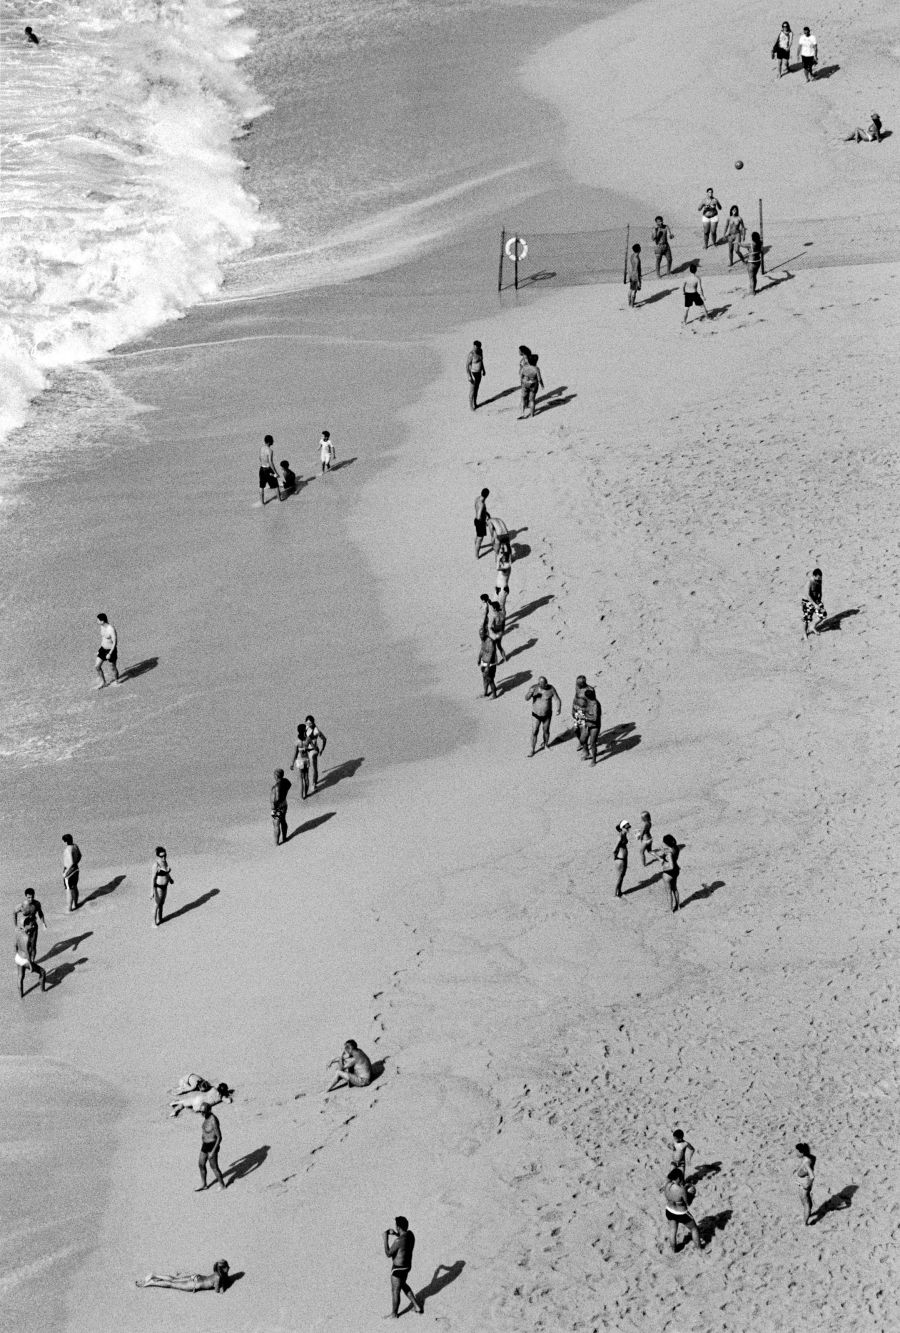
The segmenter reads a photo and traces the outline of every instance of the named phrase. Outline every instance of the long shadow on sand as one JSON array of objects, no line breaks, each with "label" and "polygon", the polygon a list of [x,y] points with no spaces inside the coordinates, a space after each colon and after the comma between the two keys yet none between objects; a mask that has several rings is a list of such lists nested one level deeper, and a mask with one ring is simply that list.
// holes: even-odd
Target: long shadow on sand
[{"label": "long shadow on sand", "polygon": [[658,291],[636,303],[638,307],[643,307],[655,303],[664,299],[678,290],[678,287],[670,287]]},{"label": "long shadow on sand", "polygon": [[418,1304],[423,1305],[425,1300],[437,1295],[460,1276],[465,1266],[465,1260],[457,1260],[452,1265],[438,1264],[428,1284],[416,1293]]},{"label": "long shadow on sand", "polygon": [[124,682],[135,679],[140,676],[158,667],[159,659],[157,655],[143,660],[127,668],[119,674],[119,681]]},{"label": "long shadow on sand", "polygon": [[685,1178],[685,1184],[695,1184],[709,1177],[717,1175],[721,1172],[722,1165],[721,1161],[715,1161],[711,1163],[700,1164],[695,1171]]},{"label": "long shadow on sand", "polygon": [[270,1145],[262,1145],[240,1158],[222,1171],[223,1176],[229,1186],[238,1180],[244,1178],[259,1168],[266,1160],[270,1151]]},{"label": "long shadow on sand", "polygon": [[511,659],[522,652],[530,649],[536,645],[538,641],[536,637],[533,637],[518,646],[510,652],[507,653],[507,660]]},{"label": "long shadow on sand", "polygon": [[38,962],[43,964],[69,949],[75,951],[84,941],[92,936],[93,931],[86,931],[84,933],[62,940],[56,942]]},{"label": "long shadow on sand", "polygon": [[75,959],[70,962],[64,962],[55,967],[46,970],[47,985],[48,989],[54,989],[64,981],[69,975],[75,971],[76,967],[86,963],[89,960],[85,957]]},{"label": "long shadow on sand", "polygon": [[515,624],[542,607],[546,605],[554,599],[554,594],[545,594],[542,597],[535,599],[519,608],[510,615],[507,620],[507,630]]},{"label": "long shadow on sand", "polygon": [[638,892],[655,884],[661,880],[661,872],[656,872],[644,880],[628,889],[622,890],[622,897]]},{"label": "long shadow on sand", "polygon": [[852,608],[828,617],[816,627],[816,633],[828,632],[841,629],[842,621],[848,618],[859,614],[860,608]]},{"label": "long shadow on sand", "polygon": [[710,897],[721,888],[725,886],[725,881],[720,880],[716,880],[708,884],[703,883],[701,888],[688,897],[680,901],[680,910],[694,902],[706,899]]},{"label": "long shadow on sand", "polygon": [[605,748],[605,752],[598,756],[598,761],[605,761],[638,746],[641,742],[641,736],[636,731],[636,723],[621,723],[599,734],[599,744]]},{"label": "long shadow on sand", "polygon": [[285,842],[291,840],[297,836],[310,831],[327,822],[335,816],[336,811],[329,811],[308,820],[294,829],[285,840]]},{"label": "long shadow on sand", "polygon": [[79,905],[79,909],[95,899],[105,896],[115,891],[127,877],[123,874],[115,877],[107,883],[98,887],[88,895],[80,899]]},{"label": "long shadow on sand", "polygon": [[350,466],[357,461],[357,455],[350,458],[338,461],[334,464],[330,470],[332,473]]},{"label": "long shadow on sand", "polygon": [[860,1187],[851,1183],[844,1187],[817,1207],[811,1216],[811,1221],[818,1222],[828,1213],[846,1210],[852,1206],[853,1197]]},{"label": "long shadow on sand", "polygon": [[480,408],[500,400],[517,392],[520,386],[516,385],[500,391],[491,397],[480,401],[478,407]]},{"label": "long shadow on sand", "polygon": [[501,681],[497,682],[497,687],[498,695],[504,695],[527,683],[532,678],[532,672],[529,670],[523,670],[514,673]]},{"label": "long shadow on sand", "polygon": [[724,1230],[733,1216],[733,1210],[725,1209],[716,1214],[709,1215],[698,1221],[698,1229],[705,1246],[709,1244],[716,1232]]},{"label": "long shadow on sand", "polygon": [[568,386],[562,385],[548,392],[535,400],[536,404],[535,416],[559,406],[567,405],[577,397],[577,392],[566,392]]},{"label": "long shadow on sand", "polygon": [[317,786],[317,791],[333,786],[344,779],[354,776],[364,761],[363,756],[343,762],[330,769],[323,777]]},{"label": "long shadow on sand", "polygon": [[196,899],[182,906],[172,913],[168,914],[164,917],[164,923],[168,924],[177,918],[186,914],[204,905],[221,892],[218,888],[213,888],[200,896]]}]

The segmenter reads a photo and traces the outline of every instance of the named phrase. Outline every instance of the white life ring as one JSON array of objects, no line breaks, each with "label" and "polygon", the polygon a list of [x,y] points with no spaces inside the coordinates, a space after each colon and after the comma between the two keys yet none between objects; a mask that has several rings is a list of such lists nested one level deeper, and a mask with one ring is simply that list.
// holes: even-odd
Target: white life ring
[{"label": "white life ring", "polygon": [[[526,258],[528,253],[528,247],[524,238],[516,236],[511,236],[507,241],[505,247],[505,252],[508,259],[512,262],[520,262]],[[516,247],[519,247],[518,254],[516,252]]]}]

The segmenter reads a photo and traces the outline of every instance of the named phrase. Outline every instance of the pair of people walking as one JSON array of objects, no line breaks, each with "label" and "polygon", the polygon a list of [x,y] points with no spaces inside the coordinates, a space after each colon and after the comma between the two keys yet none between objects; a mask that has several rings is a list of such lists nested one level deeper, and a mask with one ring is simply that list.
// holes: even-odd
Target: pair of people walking
[{"label": "pair of people walking", "polygon": [[297,725],[297,740],[290,768],[299,772],[301,799],[306,799],[310,792],[317,789],[319,781],[318,760],[323,753],[327,743],[327,738],[317,725],[313,715],[307,715],[304,723]]}]

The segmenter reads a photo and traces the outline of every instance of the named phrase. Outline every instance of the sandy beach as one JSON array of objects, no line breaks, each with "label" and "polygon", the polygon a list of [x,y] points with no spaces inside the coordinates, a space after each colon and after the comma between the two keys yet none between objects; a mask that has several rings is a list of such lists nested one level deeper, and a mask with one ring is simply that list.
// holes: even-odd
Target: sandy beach
[{"label": "sandy beach", "polygon": [[[9,995],[0,1088],[12,1123],[7,1211],[23,1210],[0,1275],[22,1330],[238,1330],[242,1333],[352,1333],[386,1314],[391,1298],[380,1232],[406,1213],[418,1237],[412,1283],[437,1329],[719,1333],[880,1330],[896,1327],[896,928],[890,878],[897,805],[898,559],[894,436],[900,264],[776,265],[751,299],[744,267],[704,279],[711,318],[681,328],[681,275],[656,282],[648,233],[641,304],[631,312],[617,284],[492,295],[497,222],[551,228],[567,208],[562,175],[548,193],[457,242],[471,263],[460,280],[455,251],[335,289],[202,308],[107,365],[119,388],[147,410],[108,447],[43,480],[2,536],[16,763],[4,780],[8,898],[33,882],[46,909],[51,994]],[[698,121],[685,67],[710,60],[722,33],[709,1],[646,0],[535,54],[522,77],[564,116],[573,224],[583,226],[591,189],[679,218],[676,266],[699,247],[694,195],[729,169],[739,128],[749,201],[764,191],[783,221],[854,218],[857,231],[896,210],[896,135],[877,146],[839,142],[897,75],[886,10],[835,3],[817,22],[840,71],[815,88],[774,86],[769,15],[752,4]],[[484,485],[516,544],[499,700],[483,700],[477,664],[480,593],[493,587],[493,561],[472,557],[472,501]],[[221,1114],[226,1193],[195,1194],[199,1119],[166,1116],[167,1089],[190,1070],[238,1089]],[[289,766],[297,721],[312,711],[328,737],[321,788],[305,804],[291,791],[288,844],[274,847],[267,803],[273,768]],[[709,1246],[668,1251],[661,1191],[676,1123],[697,1147],[695,1213]],[[634,837],[643,808],[682,844],[682,913],[670,915],[658,874],[642,867]],[[240,1276],[223,1299],[134,1290],[143,1273],[209,1269],[223,1255]],[[600,764],[583,765],[568,734],[575,675],[595,682],[603,710]],[[102,608],[119,624],[128,678],[119,690],[91,690],[94,612]],[[297,496],[260,508],[255,453],[266,430],[304,481]],[[544,673],[563,699],[550,750],[529,758],[527,686]],[[378,1062],[372,1087],[324,1096],[325,1066],[351,1036]],[[794,1142],[806,1139],[817,1155],[817,1226],[803,1228],[792,1174]],[[545,387],[535,419],[518,421],[517,345],[538,349]],[[799,601],[811,566],[822,566],[832,631],[804,640]],[[66,828],[83,846],[82,909],[69,917],[56,871]],[[151,930],[150,874],[155,843],[167,845],[175,881],[162,930]],[[782,188],[755,162],[799,136],[805,165]],[[479,412],[467,411],[464,361],[473,337],[483,340],[487,369]],[[634,825],[625,896],[612,898],[615,824]],[[59,1228],[50,1265],[27,1269],[43,1220],[36,1199]],[[649,22],[662,60],[634,79],[633,50]],[[328,425],[340,467],[317,477],[316,440]],[[654,155],[629,137],[654,114]]]}]

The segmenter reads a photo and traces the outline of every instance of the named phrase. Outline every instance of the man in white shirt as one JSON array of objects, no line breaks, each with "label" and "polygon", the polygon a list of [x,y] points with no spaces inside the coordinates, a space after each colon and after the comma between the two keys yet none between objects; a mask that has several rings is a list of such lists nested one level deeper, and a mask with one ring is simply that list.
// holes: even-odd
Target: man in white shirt
[{"label": "man in white shirt", "polygon": [[814,81],[813,68],[818,62],[817,38],[813,35],[808,27],[804,27],[803,32],[798,42],[798,52],[800,56],[806,82]]}]

